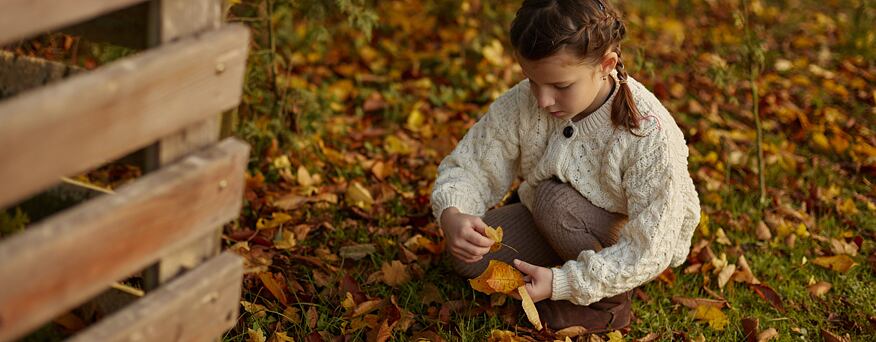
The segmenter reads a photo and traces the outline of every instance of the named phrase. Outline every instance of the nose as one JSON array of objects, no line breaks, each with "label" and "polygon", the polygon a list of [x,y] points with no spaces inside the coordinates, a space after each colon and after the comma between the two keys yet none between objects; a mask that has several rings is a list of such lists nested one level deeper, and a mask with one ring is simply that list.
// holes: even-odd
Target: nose
[{"label": "nose", "polygon": [[540,108],[544,109],[551,106],[555,104],[555,100],[552,94],[547,90],[542,87],[538,87],[533,90],[537,99],[538,104]]}]

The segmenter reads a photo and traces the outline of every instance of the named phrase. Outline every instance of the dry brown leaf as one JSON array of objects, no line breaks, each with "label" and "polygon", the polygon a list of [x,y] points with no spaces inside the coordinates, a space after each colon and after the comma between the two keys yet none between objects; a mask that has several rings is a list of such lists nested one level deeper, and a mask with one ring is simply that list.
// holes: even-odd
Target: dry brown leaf
[{"label": "dry brown leaf", "polygon": [[818,257],[811,261],[813,264],[842,273],[846,272],[856,265],[857,265],[852,258],[847,255],[839,255],[822,257]]},{"label": "dry brown leaf", "polygon": [[756,227],[756,236],[758,240],[768,240],[772,238],[772,235],[769,228],[763,220],[759,221]]},{"label": "dry brown leaf", "polygon": [[849,342],[851,338],[842,337],[844,336],[839,336],[823,328],[821,330],[821,334],[825,342]]},{"label": "dry brown leaf", "polygon": [[539,331],[543,329],[537,309],[533,301],[529,295],[524,285],[517,288],[518,293],[521,298],[524,311],[528,319],[533,325]]},{"label": "dry brown leaf", "polygon": [[353,311],[351,317],[356,317],[364,315],[373,311],[376,309],[380,308],[384,301],[384,300],[380,299],[375,300],[371,300],[363,302],[357,305]]},{"label": "dry brown leaf", "polygon": [[748,266],[747,260],[744,255],[740,255],[737,261],[737,271],[733,278],[735,281],[740,282],[751,284],[760,284],[759,280],[754,276],[749,265]]},{"label": "dry brown leaf", "polygon": [[310,306],[310,307],[306,313],[307,324],[310,329],[312,330],[316,328],[316,325],[318,321],[318,313],[315,306]]},{"label": "dry brown leaf", "polygon": [[830,241],[831,250],[834,254],[838,255],[843,254],[851,256],[856,256],[858,253],[858,247],[855,243],[851,242],[847,242],[843,240],[831,238]]},{"label": "dry brown leaf", "polygon": [[763,331],[757,335],[757,342],[765,342],[773,339],[778,337],[779,335],[776,329],[774,328],[770,328]]},{"label": "dry brown leaf", "polygon": [[293,307],[286,307],[283,313],[283,317],[290,322],[295,324],[299,324],[302,322],[300,312],[299,314],[300,309]]},{"label": "dry brown leaf", "polygon": [[490,335],[487,340],[489,342],[525,342],[526,340],[518,336],[513,332],[505,330],[495,329],[491,331]]},{"label": "dry brown leaf", "polygon": [[486,238],[487,237],[494,241],[494,244],[490,247],[490,252],[494,252],[500,250],[502,246],[503,230],[501,226],[495,228],[488,226],[485,229]]},{"label": "dry brown leaf", "polygon": [[824,281],[820,281],[807,287],[808,292],[812,295],[818,297],[822,296],[828,292],[832,288],[832,284]]},{"label": "dry brown leaf", "polygon": [[407,270],[406,266],[397,260],[394,260],[390,263],[384,263],[381,267],[383,274],[383,279],[385,283],[391,286],[396,287],[410,281],[411,277]]},{"label": "dry brown leaf", "polygon": [[725,230],[724,232],[723,228],[718,228],[715,233],[716,241],[720,244],[727,245],[731,245],[732,243],[726,235]]},{"label": "dry brown leaf", "polygon": [[571,326],[560,330],[555,333],[558,338],[571,337],[575,337],[583,335],[587,333],[589,330],[582,326]]},{"label": "dry brown leaf", "polygon": [[255,330],[251,328],[248,328],[247,335],[248,335],[247,342],[266,342],[266,338],[262,330],[261,329]]},{"label": "dry brown leaf", "polygon": [[728,303],[724,300],[719,300],[703,298],[693,298],[679,297],[677,296],[672,298],[672,302],[675,303],[680,304],[686,307],[694,309],[700,306],[704,305],[713,306],[719,309],[725,307]]},{"label": "dry brown leaf", "polygon": [[652,333],[649,333],[645,336],[634,341],[639,342],[649,342],[656,341],[661,336],[655,333],[651,332]]},{"label": "dry brown leaf", "polygon": [[369,243],[367,244],[358,244],[347,246],[341,247],[339,250],[339,254],[342,258],[346,258],[356,260],[362,259],[366,256],[376,252],[376,245]]}]

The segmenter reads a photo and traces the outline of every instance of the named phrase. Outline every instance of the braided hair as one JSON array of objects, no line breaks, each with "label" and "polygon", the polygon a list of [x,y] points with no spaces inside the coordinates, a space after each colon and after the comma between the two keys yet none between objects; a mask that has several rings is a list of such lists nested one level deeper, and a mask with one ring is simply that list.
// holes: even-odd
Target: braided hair
[{"label": "braided hair", "polygon": [[641,116],[635,105],[630,87],[627,82],[629,77],[622,59],[621,42],[626,34],[626,28],[615,9],[603,0],[525,0],[512,23],[510,31],[511,42],[516,54],[528,60],[538,60],[551,56],[564,49],[571,51],[584,62],[597,64],[606,53],[613,51],[619,56],[616,68],[620,88],[612,104],[611,120],[615,127],[625,127],[629,130],[639,127]]}]

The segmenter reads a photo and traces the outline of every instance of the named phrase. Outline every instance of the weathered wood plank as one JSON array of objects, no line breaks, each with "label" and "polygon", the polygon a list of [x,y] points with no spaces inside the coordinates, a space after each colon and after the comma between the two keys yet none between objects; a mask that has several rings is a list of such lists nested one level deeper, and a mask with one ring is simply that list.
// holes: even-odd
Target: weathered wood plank
[{"label": "weathered wood plank", "polygon": [[82,69],[74,66],[70,66],[60,63],[37,58],[17,55],[7,51],[0,50],[0,100],[13,96],[18,93],[61,79],[77,72],[82,71]]},{"label": "weathered wood plank", "polygon": [[[218,28],[222,23],[221,0],[161,0],[150,21],[154,30],[150,30],[154,45],[166,43],[202,31]],[[221,117],[218,113],[209,119],[193,124],[174,134],[163,138],[146,149],[146,162],[143,169],[148,172],[156,169],[218,140],[221,127]],[[197,238],[181,248],[176,253],[172,253],[144,272],[145,289],[150,290],[167,281],[183,271],[199,264],[204,260],[217,254],[220,249],[221,227],[217,227],[216,231]]]},{"label": "weathered wood plank", "polygon": [[91,72],[81,74],[0,102],[0,189],[0,208],[53,184],[59,177],[78,173],[148,144],[183,128],[214,116],[218,112],[235,106],[240,100],[249,33],[243,25],[230,25],[221,29],[185,39],[115,62]]},{"label": "weathered wood plank", "polygon": [[244,171],[250,149],[247,144],[234,138],[230,138],[215,146],[197,153],[118,189],[115,194],[103,196],[56,215],[0,243],[0,281],[0,341],[12,339],[58,314],[75,306],[108,287],[112,282],[134,273],[185,243],[187,237],[205,234],[238,215],[242,201]]},{"label": "weathered wood plank", "polygon": [[0,45],[4,45],[10,42],[26,38],[39,33],[59,28],[144,1],[145,0],[82,0],[74,1],[52,0],[0,0],[0,41]]},{"label": "weathered wood plank", "polygon": [[204,341],[213,340],[226,330],[234,326],[237,319],[243,271],[242,258],[230,252],[226,252],[208,261],[195,269],[168,283],[121,311],[105,319],[81,333],[74,336],[70,341]]}]

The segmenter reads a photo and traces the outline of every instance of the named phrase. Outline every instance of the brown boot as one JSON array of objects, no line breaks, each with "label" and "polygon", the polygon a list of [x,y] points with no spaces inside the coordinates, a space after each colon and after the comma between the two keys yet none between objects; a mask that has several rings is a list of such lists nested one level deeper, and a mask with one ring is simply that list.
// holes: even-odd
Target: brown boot
[{"label": "brown boot", "polygon": [[631,301],[632,290],[619,295],[601,300],[588,306],[580,306],[565,300],[558,301],[548,300],[542,301],[536,304],[540,317],[545,324],[552,329],[557,330],[572,326],[581,326],[594,333],[619,330],[623,332],[628,331],[632,320]]}]

